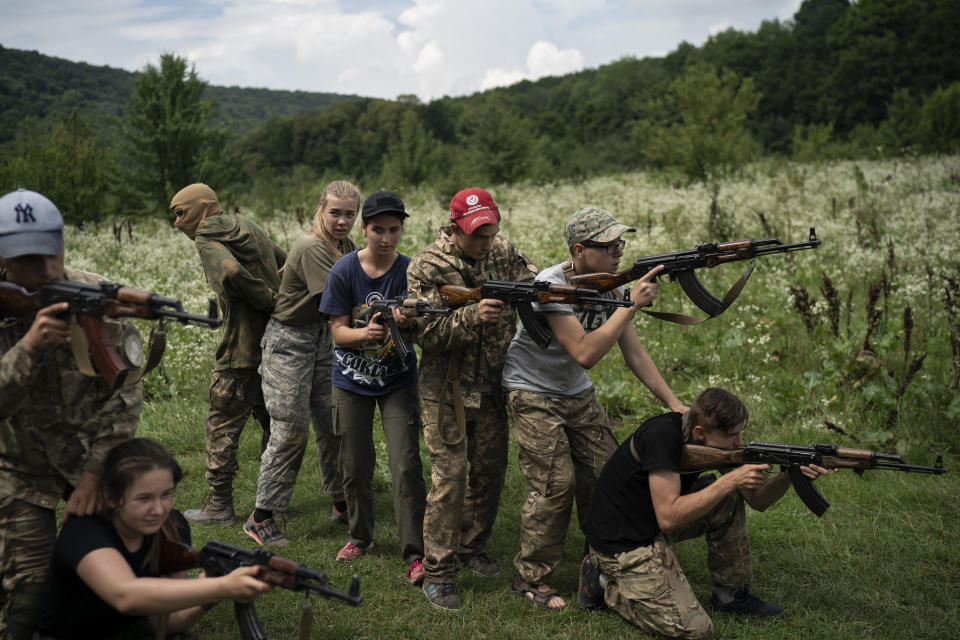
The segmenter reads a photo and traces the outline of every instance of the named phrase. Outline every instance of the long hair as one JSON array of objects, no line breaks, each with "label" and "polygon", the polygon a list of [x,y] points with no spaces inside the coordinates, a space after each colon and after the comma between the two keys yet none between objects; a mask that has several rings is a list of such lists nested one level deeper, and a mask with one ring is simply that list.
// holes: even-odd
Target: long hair
[{"label": "long hair", "polygon": [[[98,483],[98,490],[103,504],[100,514],[111,522],[116,512],[123,504],[126,491],[142,474],[159,469],[170,470],[175,487],[184,476],[183,470],[169,451],[158,442],[145,438],[134,438],[115,446],[106,453]],[[143,566],[156,575],[159,570],[161,541],[165,539],[175,542],[181,542],[179,532],[168,516],[157,533],[145,536],[144,544],[148,546]]]},{"label": "long hair", "polygon": [[356,200],[358,216],[361,203],[361,195],[359,189],[353,184],[345,180],[336,180],[327,185],[320,194],[316,211],[314,217],[314,222],[310,230],[312,234],[322,239],[333,253],[336,259],[342,256],[337,247],[337,242],[324,227],[322,217],[322,212],[331,197],[346,200]]},{"label": "long hair", "polygon": [[709,430],[719,428],[723,433],[727,433],[739,425],[747,422],[750,414],[742,401],[734,394],[721,388],[707,388],[697,396],[683,417],[682,423],[684,442],[692,442],[693,428],[698,424]]}]

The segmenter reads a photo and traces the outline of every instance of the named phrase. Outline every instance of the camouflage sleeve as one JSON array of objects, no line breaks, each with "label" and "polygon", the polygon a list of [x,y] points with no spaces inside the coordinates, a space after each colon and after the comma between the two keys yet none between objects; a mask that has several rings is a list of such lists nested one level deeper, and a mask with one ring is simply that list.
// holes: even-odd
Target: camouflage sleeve
[{"label": "camouflage sleeve", "polygon": [[123,387],[111,394],[96,414],[85,423],[83,431],[91,435],[89,453],[83,470],[98,475],[104,456],[113,446],[131,438],[135,435],[143,403],[142,382]]},{"label": "camouflage sleeve", "polygon": [[[425,349],[440,351],[447,351],[475,345],[480,341],[482,325],[479,316],[478,305],[472,304],[457,309],[447,316],[428,316],[418,319],[416,340]],[[408,290],[411,297],[429,300],[433,306],[442,306],[443,302],[439,293],[439,286],[446,283],[432,281],[428,274],[429,267],[415,258],[410,264],[407,272]]]},{"label": "camouflage sleeve", "polygon": [[528,282],[534,280],[538,272],[537,268],[534,264],[520,249],[513,245],[515,255],[511,263],[512,273],[509,279],[519,282]]},{"label": "camouflage sleeve", "polygon": [[30,355],[22,343],[18,341],[0,357],[0,420],[10,417],[18,412],[25,399],[29,397],[29,388],[33,383],[39,370],[37,366],[38,360]]},{"label": "camouflage sleeve", "polygon": [[276,301],[277,292],[238,263],[234,257],[221,243],[198,236],[196,243],[208,281],[216,293],[223,299],[242,299],[254,308],[267,313],[272,312]]}]

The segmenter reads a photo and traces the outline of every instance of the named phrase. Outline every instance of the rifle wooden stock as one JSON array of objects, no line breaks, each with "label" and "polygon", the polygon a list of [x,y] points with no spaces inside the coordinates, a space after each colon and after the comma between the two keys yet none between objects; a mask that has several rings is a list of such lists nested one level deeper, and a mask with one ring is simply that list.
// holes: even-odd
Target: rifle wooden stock
[{"label": "rifle wooden stock", "polygon": [[727,450],[701,445],[685,444],[681,454],[680,469],[685,471],[715,469],[743,464],[743,451],[738,449]]},{"label": "rifle wooden stock", "polygon": [[[549,291],[539,291],[535,292],[537,304],[559,303],[572,304],[578,303],[577,289],[590,288],[592,287],[576,287],[571,285],[551,284]],[[439,290],[441,295],[445,297],[450,307],[457,307],[481,300],[483,296],[481,287],[470,288],[457,285],[440,285]]]},{"label": "rifle wooden stock", "polygon": [[579,275],[573,277],[576,285],[585,288],[597,290],[599,292],[604,292],[609,291],[621,286],[624,286],[637,278],[633,273],[633,269],[628,269],[624,271],[616,273],[609,273],[603,272]]},{"label": "rifle wooden stock", "polygon": [[447,299],[448,306],[457,307],[464,306],[472,302],[478,302],[481,298],[481,287],[470,288],[457,285],[441,285],[439,289],[441,296]]}]

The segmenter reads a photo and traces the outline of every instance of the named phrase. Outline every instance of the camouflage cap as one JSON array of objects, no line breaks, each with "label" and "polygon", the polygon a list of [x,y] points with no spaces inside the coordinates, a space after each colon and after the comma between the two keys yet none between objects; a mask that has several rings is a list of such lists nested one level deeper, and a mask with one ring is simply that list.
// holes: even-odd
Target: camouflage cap
[{"label": "camouflage cap", "polygon": [[567,222],[564,233],[565,239],[569,247],[588,240],[593,242],[602,243],[611,242],[617,239],[625,232],[635,232],[636,229],[619,223],[609,212],[603,209],[594,207],[583,207],[576,211]]}]

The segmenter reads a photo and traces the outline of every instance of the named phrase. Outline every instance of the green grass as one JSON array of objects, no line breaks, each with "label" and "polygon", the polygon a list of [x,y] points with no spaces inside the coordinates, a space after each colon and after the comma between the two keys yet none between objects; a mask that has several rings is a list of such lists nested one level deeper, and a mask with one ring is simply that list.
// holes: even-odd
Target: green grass
[{"label": "green grass", "polygon": [[[826,442],[901,452],[910,463],[931,464],[938,450],[951,473],[938,477],[885,471],[831,474],[817,484],[832,506],[821,520],[809,513],[792,492],[766,513],[749,513],[756,593],[787,608],[786,619],[761,622],[717,614],[714,620],[719,638],[957,638],[960,593],[959,362],[950,341],[960,339],[960,321],[946,294],[947,278],[960,278],[957,250],[960,245],[960,157],[879,163],[811,165],[758,164],[721,186],[719,205],[734,239],[767,237],[756,212],[762,212],[783,242],[802,240],[813,225],[825,243],[819,251],[763,258],[741,298],[724,316],[690,329],[638,317],[639,334],[673,389],[687,403],[706,385],[721,385],[743,396],[752,412],[747,439],[801,443]],[[519,510],[526,492],[512,443],[505,491],[488,553],[500,563],[501,575],[486,579],[464,572],[458,585],[466,607],[456,614],[434,610],[420,591],[403,583],[382,439],[378,436],[375,550],[349,567],[333,561],[346,538],[345,527],[329,523],[330,499],[322,495],[315,450],[309,447],[291,507],[287,531],[293,542],[283,554],[327,574],[332,585],[345,590],[354,571],[361,575],[364,604],[357,610],[324,600],[313,604],[313,636],[335,638],[632,638],[642,634],[612,613],[540,612],[511,593],[512,559],[518,548]],[[543,268],[563,259],[562,226],[577,207],[597,203],[638,229],[624,259],[693,247],[712,238],[707,230],[708,196],[701,187],[674,187],[649,174],[631,174],[540,187],[517,185],[491,188],[504,213],[503,230]],[[169,446],[188,471],[175,502],[180,510],[198,506],[206,489],[203,474],[203,433],[216,332],[172,327],[163,371],[150,376],[140,432]],[[168,224],[134,223],[135,241],[117,246],[108,229],[73,230],[68,236],[67,264],[97,271],[120,282],[182,297],[189,310],[203,311],[208,293],[193,246]],[[663,410],[613,353],[591,372],[603,403],[623,423],[616,431],[621,440],[646,418]],[[403,195],[412,214],[401,249],[410,256],[432,239],[444,219],[444,195],[424,191]],[[241,518],[252,510],[259,462],[259,427],[251,420],[242,438],[234,500]],[[261,621],[271,638],[295,637],[302,596],[278,590],[258,600]],[[553,584],[573,603],[584,536],[573,525]],[[678,544],[679,559],[701,601],[711,593],[702,539]],[[889,291],[877,301],[881,316],[870,340],[874,359],[861,357],[866,331],[866,290],[886,272]],[[230,606],[221,604],[194,628],[198,638],[236,637]],[[250,547],[239,525],[193,527],[196,547],[213,538]],[[841,336],[830,335],[820,274],[827,273],[839,292]],[[910,358],[927,353],[921,369],[898,397],[905,372],[905,306],[913,310]],[[787,287],[801,285],[820,300],[813,309],[814,330],[806,330]],[[300,231],[291,213],[260,220],[287,247]],[[695,312],[675,285],[666,285],[657,308]],[[738,267],[724,267],[703,276],[719,292],[740,276]],[[260,204],[250,201],[245,212],[255,217]],[[828,422],[846,431],[847,437],[826,428]]]}]

